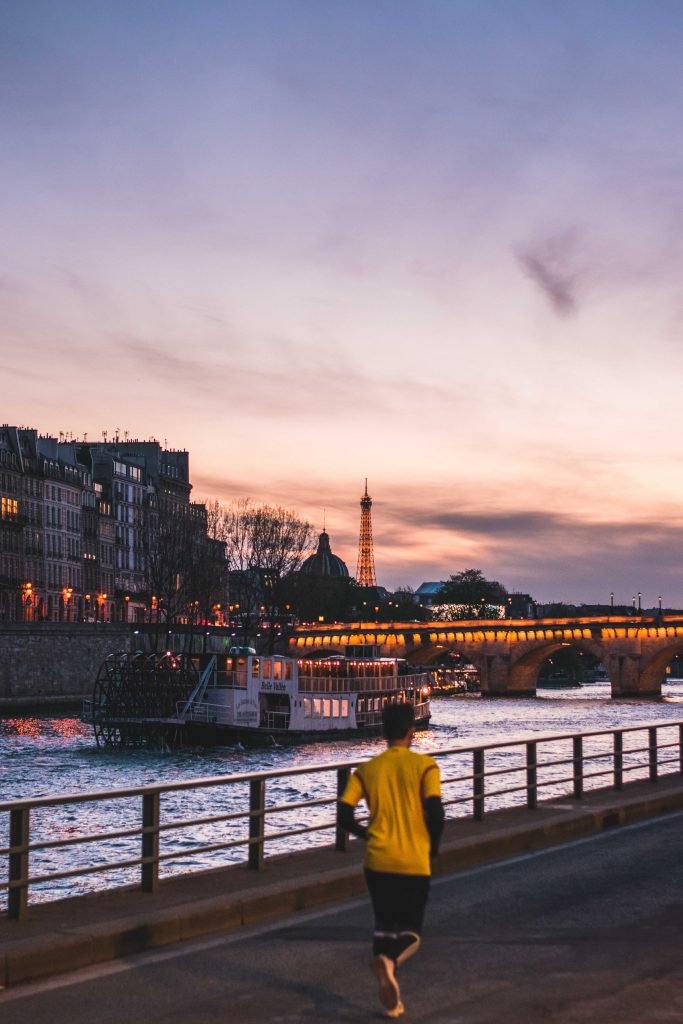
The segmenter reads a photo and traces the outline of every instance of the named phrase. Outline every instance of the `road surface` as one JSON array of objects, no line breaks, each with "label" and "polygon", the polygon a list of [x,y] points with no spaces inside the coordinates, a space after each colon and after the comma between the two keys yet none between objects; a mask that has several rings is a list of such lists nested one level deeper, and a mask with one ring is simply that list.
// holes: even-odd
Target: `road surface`
[{"label": "road surface", "polygon": [[[433,886],[422,950],[400,972],[406,1024],[575,1024],[654,1024],[683,1020],[683,812],[436,881]],[[159,950],[0,994],[1,1024],[90,1024],[294,1024],[298,1022],[364,1022],[382,1019],[373,977],[367,967],[371,921],[366,899],[297,917]]]}]

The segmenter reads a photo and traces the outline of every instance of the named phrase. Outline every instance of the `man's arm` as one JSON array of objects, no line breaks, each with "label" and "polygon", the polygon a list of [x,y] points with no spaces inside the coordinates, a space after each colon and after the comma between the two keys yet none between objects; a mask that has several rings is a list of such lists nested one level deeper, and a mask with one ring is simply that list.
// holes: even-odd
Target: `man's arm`
[{"label": "man's arm", "polygon": [[432,858],[438,855],[440,842],[443,830],[445,815],[443,805],[439,796],[429,796],[424,801],[425,822],[430,838],[430,855]]},{"label": "man's arm", "polygon": [[346,831],[363,839],[367,839],[367,827],[363,825],[355,820],[355,808],[349,804],[343,801],[339,801],[338,806],[340,826]]}]

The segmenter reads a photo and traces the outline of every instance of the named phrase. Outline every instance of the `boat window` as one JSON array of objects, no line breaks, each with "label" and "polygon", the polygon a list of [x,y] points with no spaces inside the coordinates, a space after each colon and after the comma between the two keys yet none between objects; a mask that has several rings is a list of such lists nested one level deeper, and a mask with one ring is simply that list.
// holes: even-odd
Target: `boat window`
[{"label": "boat window", "polygon": [[320,717],[321,713],[321,703],[320,699],[313,699],[313,715],[316,717]]},{"label": "boat window", "polygon": [[309,698],[304,698],[303,704],[304,708],[304,718],[310,718],[312,714],[312,700]]},{"label": "boat window", "polygon": [[252,669],[251,673],[253,678],[258,678],[260,673],[260,658],[252,658]]},{"label": "boat window", "polygon": [[292,676],[292,663],[288,661],[284,663],[285,673],[285,680],[291,680]]},{"label": "boat window", "polygon": [[273,678],[276,680],[280,680],[282,677],[282,662],[278,660],[274,660],[273,665]]},{"label": "boat window", "polygon": [[322,703],[323,703],[323,717],[330,717],[330,705],[331,703],[329,699],[324,699]]},{"label": "boat window", "polygon": [[332,717],[339,718],[339,703],[340,703],[338,699],[332,699]]},{"label": "boat window", "polygon": [[271,679],[271,668],[272,664],[270,659],[264,659],[263,664],[263,679]]},{"label": "boat window", "polygon": [[346,699],[342,699],[340,703],[341,703],[341,716],[345,718],[348,717],[349,711],[349,701]]}]

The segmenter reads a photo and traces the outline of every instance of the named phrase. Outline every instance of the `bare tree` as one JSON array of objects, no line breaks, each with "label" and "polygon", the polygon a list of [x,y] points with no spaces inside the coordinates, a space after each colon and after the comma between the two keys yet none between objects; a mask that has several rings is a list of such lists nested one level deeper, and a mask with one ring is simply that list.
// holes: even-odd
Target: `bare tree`
[{"label": "bare tree", "polygon": [[274,624],[279,615],[282,585],[284,580],[299,570],[304,559],[313,548],[312,527],[294,513],[279,506],[253,506],[249,499],[242,499],[227,510],[226,522],[227,554],[230,571],[231,604],[239,606],[237,618],[242,624],[245,637],[255,622],[264,620],[270,623],[268,647],[272,650],[275,638]]}]

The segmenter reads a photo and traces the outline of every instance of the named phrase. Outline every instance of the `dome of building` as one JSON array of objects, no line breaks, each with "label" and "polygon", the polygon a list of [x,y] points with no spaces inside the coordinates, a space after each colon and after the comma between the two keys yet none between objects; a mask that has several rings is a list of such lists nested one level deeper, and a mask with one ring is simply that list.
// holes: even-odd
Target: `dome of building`
[{"label": "dome of building", "polygon": [[300,570],[303,574],[337,577],[349,577],[347,566],[341,558],[333,554],[330,547],[329,535],[324,530],[319,537],[318,551],[304,561]]}]

